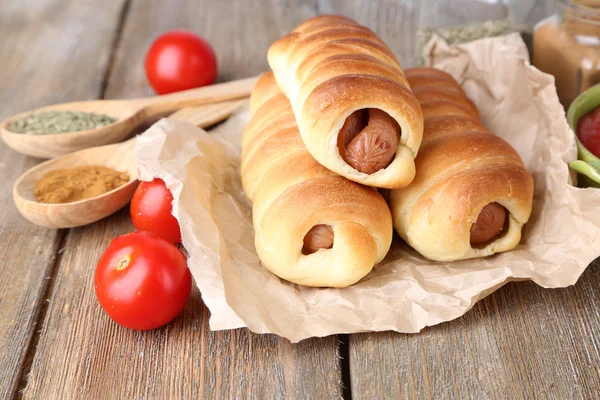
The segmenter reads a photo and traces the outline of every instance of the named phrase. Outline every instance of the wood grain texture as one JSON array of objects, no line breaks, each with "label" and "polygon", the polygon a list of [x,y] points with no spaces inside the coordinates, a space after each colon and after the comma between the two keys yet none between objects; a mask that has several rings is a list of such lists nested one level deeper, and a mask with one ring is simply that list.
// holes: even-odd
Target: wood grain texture
[{"label": "wood grain texture", "polygon": [[426,329],[417,335],[396,334],[391,332],[355,335],[350,337],[350,366],[353,397],[358,399],[393,398],[472,398],[476,399],[513,398],[596,399],[600,385],[600,338],[597,334],[600,323],[600,260],[596,260],[588,269],[576,285],[565,289],[544,289],[530,282],[511,283],[478,303],[464,316],[454,321]]},{"label": "wood grain texture", "polygon": [[[0,93],[0,120],[18,112],[50,103],[78,99],[96,98],[100,94],[104,70],[108,60],[116,22],[122,0],[109,0],[105,2],[106,8],[96,10],[91,5],[93,1],[79,1],[74,3],[64,0],[3,0],[0,4]],[[37,227],[21,217],[13,204],[11,193],[13,183],[22,172],[36,164],[38,160],[17,154],[0,142],[0,207],[3,211],[0,215],[0,322],[0,398],[10,398],[16,389],[26,355],[36,328],[37,320],[64,232]]]},{"label": "wood grain texture", "polygon": [[[119,43],[116,62],[110,77],[107,96],[113,98],[130,97],[134,92],[139,96],[150,96],[154,94],[142,72],[145,53],[153,41],[159,34],[172,29],[189,29],[200,35],[210,42],[216,52],[218,67],[218,81],[224,81],[255,76],[269,69],[266,54],[270,44],[294,28],[297,24],[316,14],[316,0],[295,1],[291,0],[239,0],[207,1],[175,0],[171,1],[157,0],[145,1],[133,0],[128,21],[124,30],[124,40]],[[125,85],[129,90],[121,90]]]},{"label": "wood grain texture", "polygon": [[[292,398],[339,398],[341,394],[341,370],[337,338],[313,339],[295,345],[271,335],[255,335],[244,329],[224,332],[209,332],[208,313],[195,289],[184,311],[175,321],[160,329],[149,332],[136,332],[123,329],[108,319],[97,303],[93,288],[93,274],[96,263],[103,251],[115,236],[129,232],[133,229],[127,211],[123,210],[110,218],[86,227],[71,230],[67,237],[65,249],[54,284],[52,296],[24,394],[26,398],[101,398],[109,393],[113,398],[252,398],[269,399]],[[221,65],[221,80],[252,76],[266,68],[266,49],[272,40],[290,30],[305,17],[314,14],[314,3],[274,2],[267,5],[257,1],[151,1],[133,0],[107,90],[110,97],[142,96],[149,93],[141,64],[146,47],[153,38],[166,29],[177,28],[192,28],[208,38],[216,48]]]},{"label": "wood grain texture", "polygon": [[108,393],[117,398],[272,398],[316,396],[321,393],[338,394],[339,366],[336,340],[311,340],[292,346],[289,342],[270,335],[255,335],[244,329],[224,332],[211,332],[208,327],[208,314],[196,287],[182,315],[165,327],[150,332],[138,332],[125,329],[112,322],[103,312],[96,300],[93,285],[93,273],[99,256],[115,236],[134,230],[126,210],[91,226],[71,230],[54,285],[54,291],[24,396],[28,398],[102,398]]}]

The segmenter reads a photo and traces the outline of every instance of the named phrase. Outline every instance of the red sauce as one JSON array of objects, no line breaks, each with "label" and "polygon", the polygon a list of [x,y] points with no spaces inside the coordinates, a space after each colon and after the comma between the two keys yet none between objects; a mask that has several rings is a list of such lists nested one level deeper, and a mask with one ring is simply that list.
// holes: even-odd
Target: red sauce
[{"label": "red sauce", "polygon": [[580,118],[577,128],[577,135],[582,144],[593,154],[597,157],[600,157],[600,106],[598,108]]}]

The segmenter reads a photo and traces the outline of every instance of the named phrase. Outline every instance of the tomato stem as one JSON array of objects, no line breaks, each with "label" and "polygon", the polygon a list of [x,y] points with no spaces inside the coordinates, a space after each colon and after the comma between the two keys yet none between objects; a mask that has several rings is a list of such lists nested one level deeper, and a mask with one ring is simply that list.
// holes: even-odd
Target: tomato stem
[{"label": "tomato stem", "polygon": [[129,265],[130,261],[130,257],[128,256],[124,256],[117,261],[115,269],[118,271],[120,271],[124,269]]}]

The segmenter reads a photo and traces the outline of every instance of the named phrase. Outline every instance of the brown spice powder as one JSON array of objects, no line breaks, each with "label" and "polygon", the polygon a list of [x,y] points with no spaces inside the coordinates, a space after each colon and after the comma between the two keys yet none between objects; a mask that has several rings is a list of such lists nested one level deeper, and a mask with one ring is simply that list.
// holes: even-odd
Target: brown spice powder
[{"label": "brown spice powder", "polygon": [[119,172],[109,168],[101,166],[81,166],[69,169],[65,169],[52,171],[43,176],[35,185],[34,192],[36,198],[38,202],[47,203],[68,203],[90,198],[95,197],[110,191],[128,182],[130,177],[127,173]]}]

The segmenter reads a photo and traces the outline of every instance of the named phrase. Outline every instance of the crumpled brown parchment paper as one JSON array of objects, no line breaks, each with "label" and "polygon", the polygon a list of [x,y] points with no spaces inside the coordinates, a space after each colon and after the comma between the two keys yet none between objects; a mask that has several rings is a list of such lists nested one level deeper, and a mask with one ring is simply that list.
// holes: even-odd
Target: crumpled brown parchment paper
[{"label": "crumpled brown parchment paper", "polygon": [[168,119],[161,120],[138,138],[135,151],[141,179],[148,180],[155,176],[161,176],[175,195],[174,214],[180,222],[184,244],[190,255],[189,266],[206,304],[211,311],[210,326],[213,331],[245,327],[257,333],[274,333],[295,342],[308,338],[341,333],[391,330],[410,333],[463,315],[480,299],[512,280],[530,279],[544,287],[564,287],[574,284],[591,261],[600,254],[600,190],[575,188],[569,185],[568,162],[576,158],[576,146],[554,88],[553,79],[529,65],[525,46],[517,34],[500,38],[486,39],[458,46],[448,46],[439,38],[434,38],[426,48],[428,64],[449,72],[460,82],[479,108],[485,125],[514,146],[535,178],[535,197],[532,217],[525,228],[522,242],[515,250],[488,258],[445,263],[426,260],[396,238],[386,259],[358,284],[344,289],[324,289],[301,287],[283,281],[262,267],[254,249],[251,207],[243,195],[239,173],[240,137],[249,117],[248,110],[239,112],[209,134],[185,122]]}]

